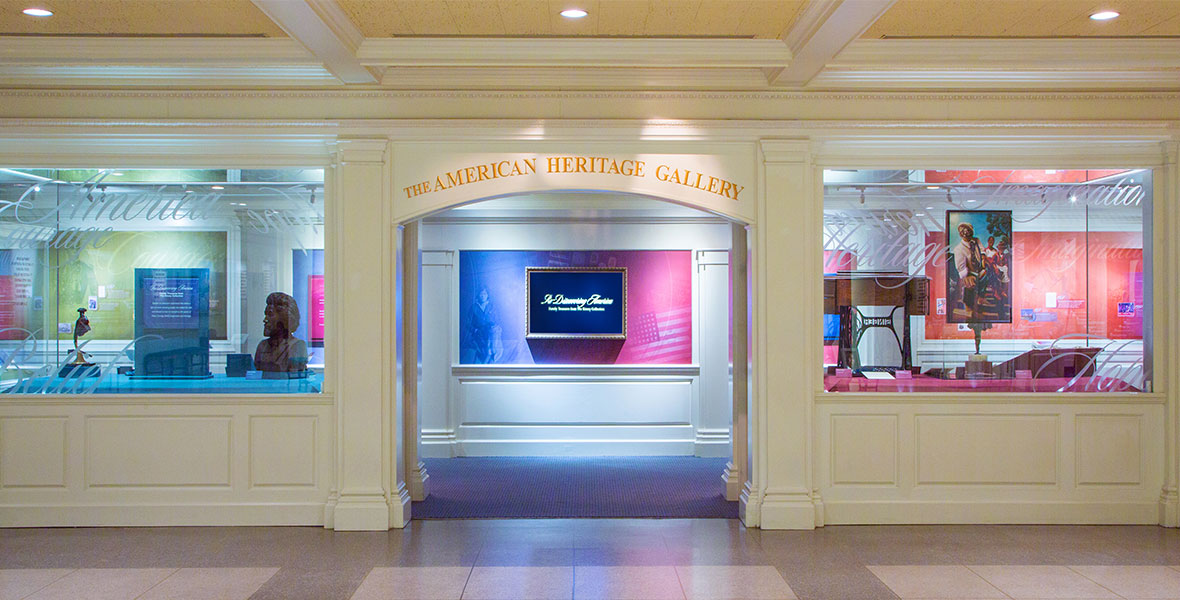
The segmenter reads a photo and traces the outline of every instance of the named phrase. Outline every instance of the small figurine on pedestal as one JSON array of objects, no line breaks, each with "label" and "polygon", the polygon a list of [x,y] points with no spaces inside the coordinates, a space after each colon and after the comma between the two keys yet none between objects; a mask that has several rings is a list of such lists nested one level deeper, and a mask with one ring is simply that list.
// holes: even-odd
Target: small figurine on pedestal
[{"label": "small figurine on pedestal", "polygon": [[965,371],[968,378],[986,378],[992,376],[992,364],[987,360],[987,356],[980,353],[982,337],[982,332],[988,329],[992,328],[992,324],[984,322],[972,322],[967,326],[974,331],[975,353],[969,357],[965,367]]},{"label": "small figurine on pedestal", "polygon": [[91,330],[89,319],[86,316],[86,308],[77,309],[79,316],[75,322],[73,330],[74,352],[74,357],[73,361],[62,366],[59,372],[59,376],[65,377],[70,375],[77,369],[84,369],[83,376],[98,376],[98,369],[91,369],[95,364],[86,360],[90,355],[80,350],[79,338],[87,333]]},{"label": "small figurine on pedestal", "polygon": [[258,344],[254,359],[255,369],[263,372],[264,378],[301,378],[307,376],[308,353],[306,343],[293,336],[293,331],[299,327],[300,313],[295,299],[290,295],[280,292],[274,292],[267,297],[263,333],[266,338]]}]

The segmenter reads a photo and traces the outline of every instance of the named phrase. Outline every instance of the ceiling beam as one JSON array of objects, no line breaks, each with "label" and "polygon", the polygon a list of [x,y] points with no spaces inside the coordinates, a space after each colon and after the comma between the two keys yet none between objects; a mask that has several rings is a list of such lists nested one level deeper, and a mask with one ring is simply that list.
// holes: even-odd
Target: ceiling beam
[{"label": "ceiling beam", "polygon": [[342,82],[348,84],[374,84],[380,81],[380,73],[361,64],[356,55],[364,36],[335,0],[251,0],[254,4],[291,37],[308,49],[316,58],[323,62],[325,68]]},{"label": "ceiling beam", "polygon": [[855,40],[889,9],[896,0],[811,0],[790,30],[782,36],[792,54],[792,58],[787,67],[769,72],[768,79],[772,86],[791,87],[803,87],[822,71],[826,65],[850,43]]}]

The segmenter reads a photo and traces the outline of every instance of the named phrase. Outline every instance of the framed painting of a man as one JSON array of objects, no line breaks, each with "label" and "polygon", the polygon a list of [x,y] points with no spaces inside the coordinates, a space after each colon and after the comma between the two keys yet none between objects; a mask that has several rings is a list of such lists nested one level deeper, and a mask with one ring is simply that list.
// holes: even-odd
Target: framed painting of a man
[{"label": "framed painting of a man", "polygon": [[948,323],[1012,323],[1012,211],[966,211],[950,210],[946,212],[947,258],[946,280],[947,300],[946,319]]}]

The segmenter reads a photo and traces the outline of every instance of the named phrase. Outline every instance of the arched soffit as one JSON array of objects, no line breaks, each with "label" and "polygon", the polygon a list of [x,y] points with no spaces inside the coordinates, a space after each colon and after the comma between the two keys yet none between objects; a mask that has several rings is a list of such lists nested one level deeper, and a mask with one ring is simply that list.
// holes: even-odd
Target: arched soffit
[{"label": "arched soffit", "polygon": [[680,200],[630,192],[623,192],[611,190],[532,190],[472,199],[454,204],[436,208],[427,212],[409,215],[398,219],[397,224],[423,219],[458,208],[496,200],[523,198],[547,201],[546,208],[557,210],[565,208],[584,208],[584,205],[573,206],[572,200],[577,197],[628,198],[645,201],[655,201],[680,206],[716,216],[731,222],[743,225],[749,225],[745,220],[736,216],[723,213]]},{"label": "arched soffit", "polygon": [[711,213],[739,223],[754,224],[756,216],[756,166],[752,152],[735,150],[728,154],[669,154],[606,152],[566,153],[466,152],[434,147],[403,148],[394,151],[393,188],[393,223],[402,223],[470,203],[527,194],[591,192],[661,200]]}]

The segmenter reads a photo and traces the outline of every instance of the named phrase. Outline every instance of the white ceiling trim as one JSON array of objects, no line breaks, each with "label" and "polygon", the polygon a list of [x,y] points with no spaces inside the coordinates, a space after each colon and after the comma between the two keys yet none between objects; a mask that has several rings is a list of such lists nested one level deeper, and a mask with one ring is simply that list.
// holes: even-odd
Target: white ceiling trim
[{"label": "white ceiling trim", "polygon": [[1070,38],[1066,39],[941,39],[919,40],[864,39],[854,41],[828,64],[828,70],[862,70],[871,71],[898,70],[902,68],[953,71],[993,70],[1006,71],[1065,69],[1077,71],[1125,69],[1134,70],[1161,69],[1173,70],[1180,69],[1180,39],[1096,39]]},{"label": "white ceiling trim", "polygon": [[254,4],[290,36],[295,39],[322,61],[325,68],[346,84],[372,84],[379,80],[380,75],[363,66],[357,59],[356,52],[363,39],[361,32],[334,0],[251,0]]},{"label": "white ceiling trim", "polygon": [[149,87],[172,87],[180,85],[199,87],[255,87],[261,85],[281,87],[338,85],[340,81],[322,66],[318,65],[287,65],[245,66],[229,65],[205,66],[81,65],[0,65],[0,85],[33,85],[47,87],[102,86],[117,81],[119,85]]},{"label": "white ceiling trim", "polygon": [[[653,92],[679,90],[751,92],[765,93],[780,90],[767,82],[763,72],[770,65],[789,64],[791,53],[781,40],[567,40],[411,39],[363,41],[357,60],[362,68],[385,68],[386,74],[372,86],[392,90],[495,90],[534,93],[548,90]],[[1073,91],[1078,90],[1180,90],[1180,39],[1139,39],[983,40],[855,40],[803,89],[860,93],[869,91],[962,90],[976,93],[985,90]],[[13,37],[0,37],[0,85],[11,88],[88,86],[151,87],[171,85],[183,88],[219,87],[264,89],[297,86],[321,89],[343,87],[339,79],[330,76],[323,62],[292,39],[126,38]]]},{"label": "white ceiling trim", "polygon": [[747,90],[765,88],[765,76],[760,68],[730,68],[726,69],[657,67],[621,69],[587,67],[573,69],[554,67],[527,68],[465,67],[454,68],[436,67],[392,67],[385,70],[381,83],[383,87],[394,89],[490,90],[497,89],[542,90],[554,88],[576,90],[615,89],[714,90]]},{"label": "white ceiling trim", "polygon": [[444,67],[601,67],[751,68],[783,67],[791,61],[791,52],[782,41],[759,39],[514,39],[492,38],[368,38],[361,45],[357,55],[362,64],[375,66]]},{"label": "white ceiling trim", "polygon": [[0,36],[0,65],[124,65],[128,64],[162,66],[173,65],[229,65],[246,66],[279,64],[296,65],[317,65],[321,63],[295,40],[283,38],[259,38],[237,39],[209,38],[140,38],[96,37]]},{"label": "white ceiling trim", "polygon": [[795,59],[780,70],[770,73],[769,79],[772,85],[788,87],[802,87],[823,70],[826,64],[857,38],[888,10],[896,0],[810,0],[794,27],[785,35],[785,39]]}]

